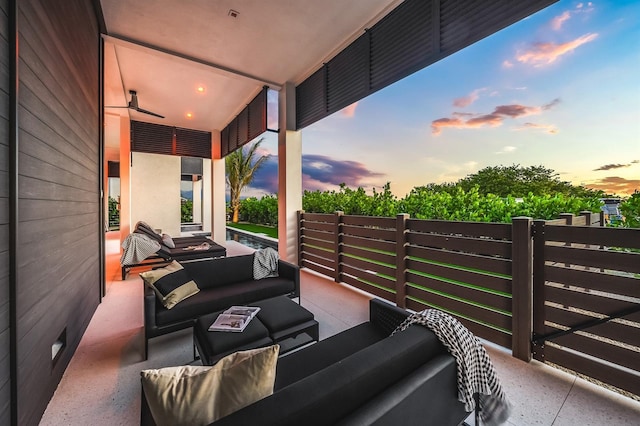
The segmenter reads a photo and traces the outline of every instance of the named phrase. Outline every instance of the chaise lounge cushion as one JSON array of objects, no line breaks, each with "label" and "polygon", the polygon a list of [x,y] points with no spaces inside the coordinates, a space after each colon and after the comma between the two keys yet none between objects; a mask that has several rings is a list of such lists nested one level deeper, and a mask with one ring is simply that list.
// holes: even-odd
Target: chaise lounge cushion
[{"label": "chaise lounge cushion", "polygon": [[183,366],[141,371],[142,384],[150,410],[157,425],[205,425],[272,394],[279,349],[278,344],[265,348],[236,352],[222,359],[213,366]]},{"label": "chaise lounge cushion", "polygon": [[141,273],[140,274],[145,283],[153,289],[161,303],[169,310],[182,301],[189,297],[194,295],[199,292],[199,288],[180,264],[173,260],[170,264],[165,267]]}]

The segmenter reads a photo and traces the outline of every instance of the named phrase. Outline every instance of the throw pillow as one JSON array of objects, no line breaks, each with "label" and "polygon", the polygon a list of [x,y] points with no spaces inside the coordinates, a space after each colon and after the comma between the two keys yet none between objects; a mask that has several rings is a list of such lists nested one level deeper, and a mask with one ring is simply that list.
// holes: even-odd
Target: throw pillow
[{"label": "throw pillow", "polygon": [[162,234],[162,241],[164,245],[170,248],[175,248],[175,244],[172,238],[167,234]]},{"label": "throw pillow", "polygon": [[158,426],[169,425],[206,425],[272,394],[273,390],[279,346],[274,345],[269,347],[237,352],[227,356],[213,366],[190,366],[170,367],[152,370],[141,371],[143,389],[152,415]]},{"label": "throw pillow", "polygon": [[154,290],[161,303],[168,309],[170,309],[183,300],[199,292],[199,288],[180,264],[173,260],[170,264],[165,267],[145,272],[139,274],[145,282],[148,285]]}]

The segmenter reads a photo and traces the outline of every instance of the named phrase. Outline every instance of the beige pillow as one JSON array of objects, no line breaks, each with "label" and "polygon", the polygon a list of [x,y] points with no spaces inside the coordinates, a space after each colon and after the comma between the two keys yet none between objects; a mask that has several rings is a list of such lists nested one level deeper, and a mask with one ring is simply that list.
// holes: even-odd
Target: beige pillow
[{"label": "beige pillow", "polygon": [[206,425],[216,420],[272,394],[274,384],[279,345],[274,345],[269,347],[237,352],[227,356],[213,366],[183,366],[141,371],[142,384],[151,413],[158,426],[169,425]]},{"label": "beige pillow", "polygon": [[180,264],[173,260],[170,264],[165,267],[145,272],[139,274],[148,286],[154,290],[161,303],[168,309],[170,309],[183,300],[199,292],[198,286]]}]

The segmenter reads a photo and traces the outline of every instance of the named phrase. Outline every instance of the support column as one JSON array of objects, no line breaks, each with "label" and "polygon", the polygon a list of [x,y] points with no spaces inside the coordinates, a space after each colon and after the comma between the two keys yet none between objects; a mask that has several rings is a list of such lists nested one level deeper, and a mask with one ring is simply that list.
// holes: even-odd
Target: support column
[{"label": "support column", "polygon": [[220,245],[226,241],[226,219],[225,160],[221,156],[221,144],[220,131],[212,131],[212,149],[211,172],[211,238]]},{"label": "support column", "polygon": [[297,212],[302,209],[302,140],[300,131],[296,131],[295,104],[295,86],[289,82],[284,85],[279,94],[279,127],[280,131],[278,137],[278,234],[279,254],[281,258],[294,264],[298,264],[299,227]]},{"label": "support column", "polygon": [[130,121],[129,117],[120,117],[120,125],[118,130],[120,137],[120,242],[122,243],[127,236],[132,232],[135,225],[131,223],[131,161],[130,138]]}]

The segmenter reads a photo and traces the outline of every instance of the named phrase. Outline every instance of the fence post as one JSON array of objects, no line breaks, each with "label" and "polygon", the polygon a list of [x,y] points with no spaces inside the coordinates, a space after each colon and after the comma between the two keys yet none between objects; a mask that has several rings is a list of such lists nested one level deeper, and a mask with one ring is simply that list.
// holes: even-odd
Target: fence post
[{"label": "fence post", "polygon": [[396,305],[402,308],[406,308],[406,263],[407,251],[406,247],[407,243],[406,232],[407,219],[410,218],[408,214],[403,213],[396,216],[396,283],[395,287],[396,293]]},{"label": "fence post", "polygon": [[512,356],[527,362],[531,361],[532,310],[532,292],[533,250],[531,232],[532,219],[528,217],[517,217],[512,219]]},{"label": "fence post", "polygon": [[585,217],[586,226],[592,227],[592,212],[590,211],[583,211],[579,213],[581,214],[580,215]]},{"label": "fence post", "polygon": [[302,268],[303,262],[302,258],[303,252],[303,226],[304,210],[299,210],[297,214],[298,222],[298,244],[297,251],[298,249],[297,258],[298,266]]},{"label": "fence post", "polygon": [[335,214],[334,241],[334,278],[335,282],[342,282],[342,236],[343,232],[342,228],[343,218],[344,213],[341,211],[336,211]]},{"label": "fence post", "polygon": [[573,219],[574,215],[571,213],[561,213],[560,215],[559,213],[559,218],[565,219],[566,225],[572,225],[573,223]]},{"label": "fence post", "polygon": [[[546,298],[545,273],[545,220],[535,220],[533,223],[533,310],[533,338],[545,334],[545,302]],[[538,342],[532,346],[532,354],[534,359],[544,362],[545,358],[544,350],[545,346],[544,342]]]}]

